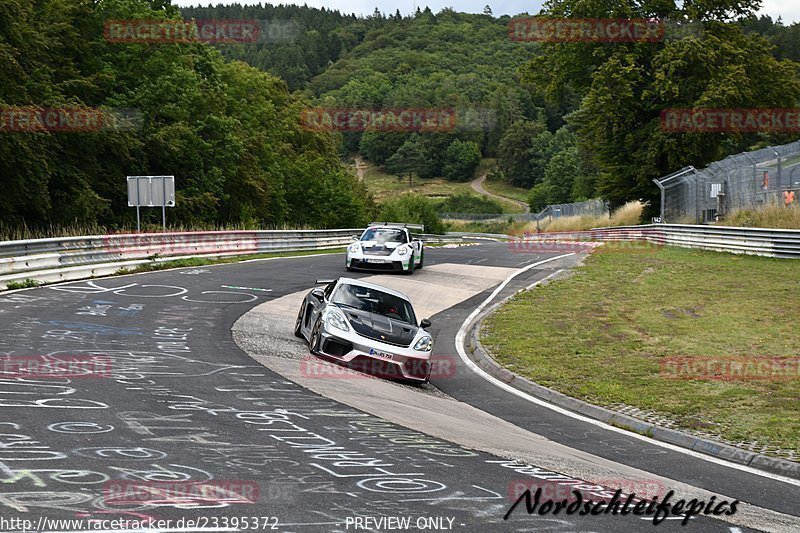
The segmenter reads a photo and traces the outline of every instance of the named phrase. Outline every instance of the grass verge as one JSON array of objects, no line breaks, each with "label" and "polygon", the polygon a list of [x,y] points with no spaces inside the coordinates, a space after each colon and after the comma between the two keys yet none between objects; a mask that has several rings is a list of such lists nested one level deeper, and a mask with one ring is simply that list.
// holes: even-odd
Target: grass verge
[{"label": "grass verge", "polygon": [[33,279],[27,278],[20,282],[11,281],[7,283],[7,290],[12,290],[26,288],[33,288],[37,287],[43,283]]},{"label": "grass verge", "polygon": [[[614,247],[591,255],[570,277],[521,293],[485,320],[481,342],[500,364],[543,385],[594,404],[608,406],[622,403],[666,415],[681,428],[699,430],[720,436],[733,444],[756,441],[772,450],[800,451],[800,376],[797,371],[800,337],[795,333],[800,312],[796,288],[800,282],[800,270],[796,261],[664,247],[648,247],[639,251]],[[744,357],[756,360],[787,356],[795,361],[793,378],[747,380],[677,379],[663,366],[672,357],[707,358]]]}]

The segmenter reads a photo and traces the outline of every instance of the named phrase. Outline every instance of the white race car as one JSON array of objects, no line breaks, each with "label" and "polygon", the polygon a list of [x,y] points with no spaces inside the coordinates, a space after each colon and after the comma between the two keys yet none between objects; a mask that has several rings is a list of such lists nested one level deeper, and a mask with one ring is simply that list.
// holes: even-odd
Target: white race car
[{"label": "white race car", "polygon": [[424,246],[422,241],[411,234],[410,229],[423,231],[424,227],[420,225],[392,223],[380,223],[372,222],[357,240],[348,246],[346,254],[346,270],[351,271],[357,269],[367,270],[400,271],[410,275],[416,268],[422,268],[424,264]]}]

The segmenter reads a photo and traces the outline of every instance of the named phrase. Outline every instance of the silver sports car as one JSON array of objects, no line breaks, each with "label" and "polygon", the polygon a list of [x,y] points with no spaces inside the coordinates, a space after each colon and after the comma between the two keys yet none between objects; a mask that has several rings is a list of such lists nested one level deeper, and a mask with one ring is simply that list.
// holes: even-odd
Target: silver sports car
[{"label": "silver sports car", "polygon": [[398,291],[356,279],[340,278],[330,282],[323,288],[314,288],[305,298],[299,311],[294,331],[296,336],[306,339],[313,354],[335,360],[351,368],[382,377],[413,381],[422,383],[428,380],[431,368],[432,336],[424,329],[432,325],[427,318],[418,323],[414,310],[408,298]]}]

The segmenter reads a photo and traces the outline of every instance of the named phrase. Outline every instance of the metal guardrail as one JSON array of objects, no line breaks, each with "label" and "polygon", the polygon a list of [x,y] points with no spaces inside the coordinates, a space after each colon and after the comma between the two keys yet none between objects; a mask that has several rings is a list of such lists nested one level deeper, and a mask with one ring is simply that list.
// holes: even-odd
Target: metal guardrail
[{"label": "metal guardrail", "polygon": [[800,258],[800,230],[795,230],[696,225],[669,225],[665,224],[614,228],[599,228],[591,232],[600,234],[599,239],[612,239],[620,237],[620,232],[641,231],[644,239],[654,243],[684,247],[735,253],[757,255],[781,258]]},{"label": "metal guardrail", "polygon": [[[0,242],[0,288],[6,288],[9,282],[21,282],[29,279],[47,283],[82,279],[113,274],[123,268],[134,268],[140,265],[192,257],[216,257],[310,250],[321,250],[343,247],[350,243],[353,235],[361,234],[363,228],[318,230],[221,231],[133,234],[116,234]],[[422,235],[423,240],[430,242],[461,242],[461,237],[434,235]]]},{"label": "metal guardrail", "polygon": [[0,242],[0,287],[6,287],[9,282],[31,279],[42,282],[64,281],[111,274],[121,269],[149,263],[198,256],[215,257],[256,254],[286,251],[319,250],[344,246],[349,243],[354,234],[360,233],[363,229],[339,229],[335,230],[273,231],[221,231],[141,234],[118,234]]},{"label": "metal guardrail", "polygon": [[[346,246],[362,228],[318,230],[232,231],[104,235],[0,242],[0,288],[5,288],[8,283],[31,279],[42,282],[66,281],[111,274],[121,269],[150,263],[190,257],[217,257],[289,251],[320,250]],[[526,236],[527,240],[541,239],[646,241],[657,244],[784,258],[800,258],[800,230],[791,230],[695,225],[654,224],[650,225],[598,228],[585,232],[543,233]],[[420,235],[428,243],[461,242],[466,239],[514,240],[514,236],[461,232],[452,232],[445,235]]]},{"label": "metal guardrail", "polygon": [[800,258],[800,230],[795,230],[696,225],[652,224],[647,225],[598,228],[583,232],[545,233],[536,234],[524,237],[529,241],[553,239],[576,240],[623,241],[646,241],[650,243],[733,253],[757,255],[780,258]]}]

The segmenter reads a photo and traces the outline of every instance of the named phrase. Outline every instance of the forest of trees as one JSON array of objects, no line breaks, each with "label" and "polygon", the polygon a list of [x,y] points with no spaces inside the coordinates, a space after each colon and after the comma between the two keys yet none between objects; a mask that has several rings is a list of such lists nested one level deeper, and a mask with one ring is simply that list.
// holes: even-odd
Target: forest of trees
[{"label": "forest of trees", "polygon": [[[347,164],[347,156],[357,152],[393,174],[469,180],[483,157],[497,158],[497,177],[530,190],[531,207],[603,196],[615,206],[630,199],[653,199],[658,192],[650,181],[691,163],[698,167],[735,152],[791,140],[787,135],[666,133],[659,126],[661,109],[681,107],[795,108],[800,102],[800,27],[753,15],[757,0],[708,0],[677,3],[670,0],[548,0],[543,11],[549,16],[663,18],[695,24],[701,31],[655,43],[529,43],[509,39],[509,17],[419,9],[412,15],[374,13],[365,17],[303,6],[239,5],[177,9],[167,0],[4,0],[0,5],[0,108],[79,106],[137,109],[142,116],[140,127],[126,131],[0,133],[0,226],[104,225],[110,228],[130,227],[135,215],[126,203],[125,175],[175,174],[178,206],[169,213],[171,222],[200,228],[222,225],[348,227],[364,223],[377,209]],[[445,132],[314,132],[301,127],[299,116],[309,107],[352,108],[452,108],[462,117],[476,111],[481,119]],[[103,37],[104,20],[157,19],[261,19],[270,29],[257,42],[229,44],[189,43],[114,44]]]},{"label": "forest of trees", "polygon": [[[702,2],[549,0],[542,11],[543,15],[595,18],[657,18],[692,29],[655,43],[529,43],[510,40],[507,28],[512,18],[459,13],[447,8],[436,14],[425,8],[408,17],[377,12],[363,20],[327,11],[328,20],[315,28],[301,21],[298,42],[311,43],[300,47],[314,58],[309,81],[295,86],[319,105],[333,107],[451,106],[460,109],[491,109],[492,127],[447,133],[350,132],[342,134],[342,154],[358,152],[391,173],[464,180],[472,177],[475,148],[484,157],[497,157],[499,178],[519,187],[531,188],[530,203],[535,210],[549,203],[577,201],[600,196],[617,205],[631,199],[655,200],[658,191],[651,181],[689,164],[702,166],[732,153],[789,141],[789,135],[749,134],[714,135],[666,133],[660,129],[660,110],[675,107],[749,108],[756,107],[796,107],[800,101],[798,61],[800,57],[800,24],[786,26],[767,17],[756,18],[757,0],[706,0]],[[271,60],[257,46],[223,45],[225,56],[240,58],[261,69],[281,74],[283,63]],[[192,15],[283,17],[279,9],[232,6],[185,12]]]},{"label": "forest of trees", "polygon": [[[0,222],[4,227],[61,225],[135,227],[135,211],[127,206],[126,175],[176,175],[177,206],[168,213],[170,222],[189,227],[232,225],[255,227],[293,226],[352,227],[365,222],[372,210],[365,189],[341,161],[335,137],[301,129],[297,116],[308,104],[299,93],[291,93],[282,79],[241,62],[226,61],[216,47],[203,43],[108,43],[103,35],[104,20],[181,18],[177,9],[159,0],[50,1],[6,0],[0,3],[0,107],[87,107],[132,108],[141,112],[141,127],[129,131],[39,132],[0,132]],[[145,209],[143,215],[159,221],[160,213]]]},{"label": "forest of trees", "polygon": [[546,196],[547,190],[567,189],[558,181],[571,174],[578,190],[591,183],[596,194],[616,206],[630,199],[650,200],[653,207],[658,196],[652,180],[689,165],[701,167],[734,153],[797,139],[798,134],[746,134],[666,133],[660,126],[661,110],[672,108],[797,108],[800,101],[800,64],[785,58],[792,56],[791,46],[779,49],[788,34],[797,35],[797,25],[787,28],[772,25],[775,37],[768,39],[745,28],[754,21],[753,13],[761,4],[756,0],[709,0],[677,3],[654,0],[639,2],[613,1],[614,8],[595,0],[549,0],[544,4],[548,16],[652,18],[679,21],[693,30],[678,38],[668,38],[656,43],[547,43],[525,68],[525,80],[544,93],[546,100],[571,108],[565,122],[577,140],[577,148],[558,158],[558,164],[532,191],[532,201]]}]

